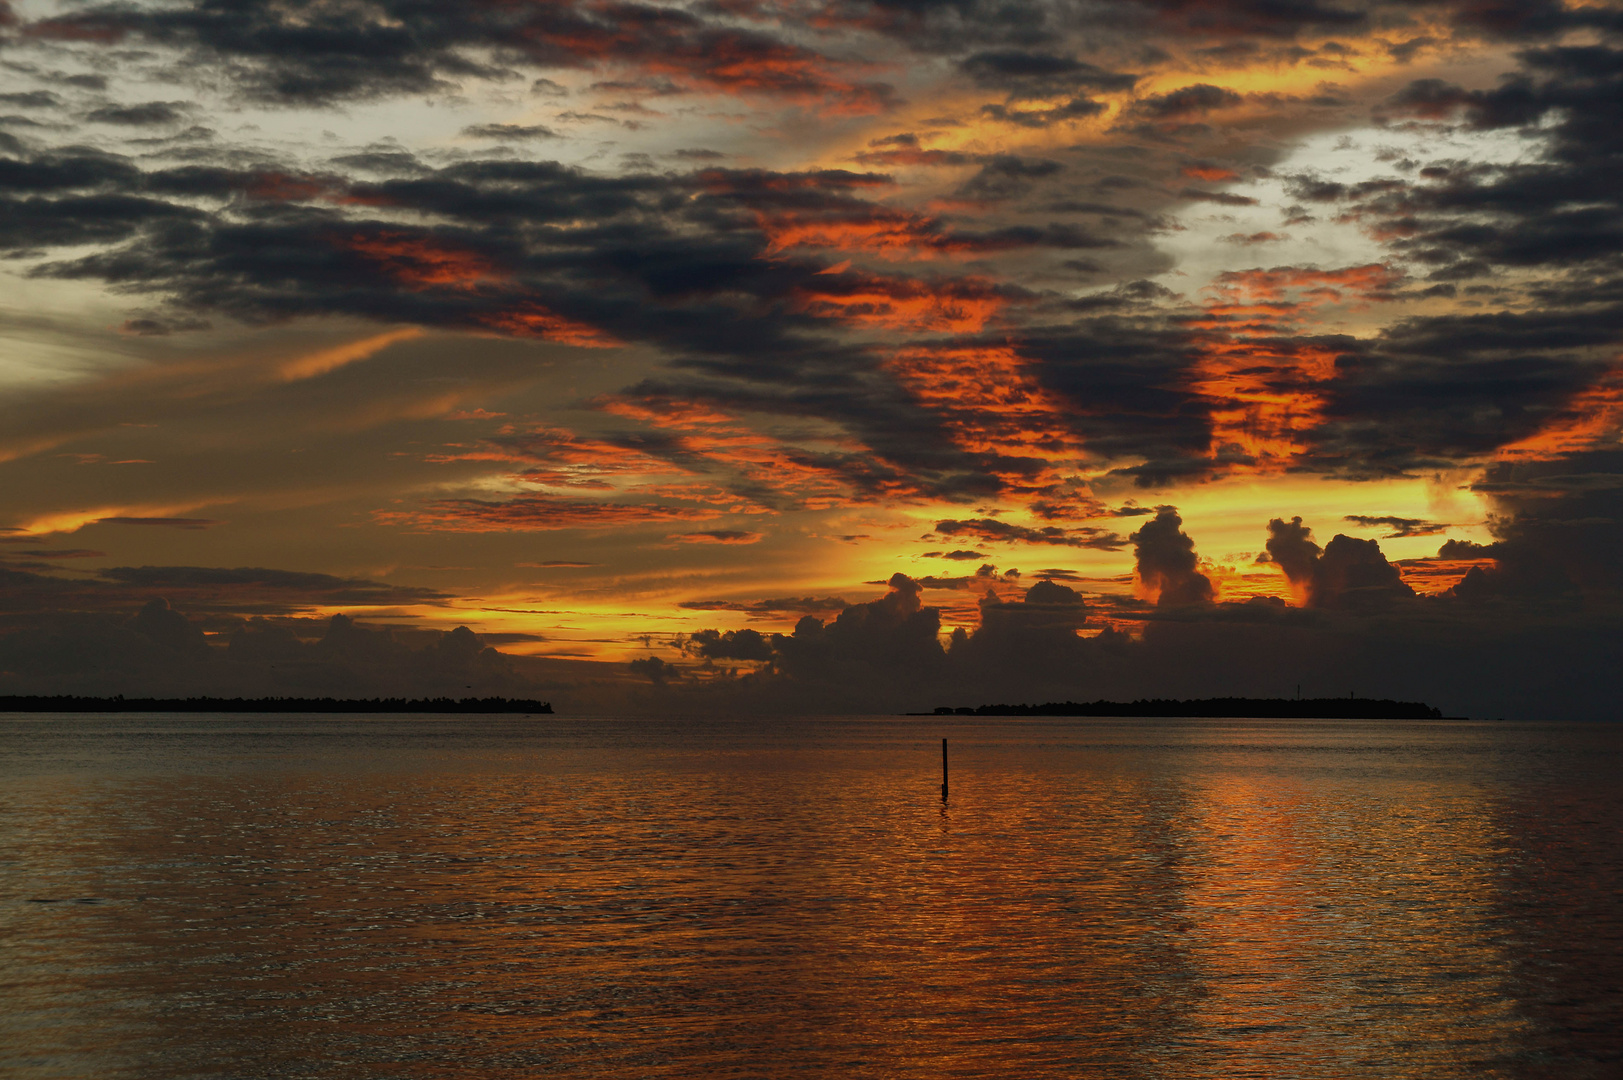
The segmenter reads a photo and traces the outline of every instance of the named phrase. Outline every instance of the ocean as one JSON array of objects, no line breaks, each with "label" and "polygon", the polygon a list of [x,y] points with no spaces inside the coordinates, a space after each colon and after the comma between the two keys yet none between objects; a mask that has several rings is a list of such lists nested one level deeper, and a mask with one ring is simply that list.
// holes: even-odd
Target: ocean
[{"label": "ocean", "polygon": [[[912,717],[634,721],[562,718],[19,714],[0,717],[0,1075],[13,1078],[396,1077],[898,1077],[1389,1078],[1623,1077],[1623,726],[1512,723]],[[941,738],[951,751],[951,793],[941,800]]]}]

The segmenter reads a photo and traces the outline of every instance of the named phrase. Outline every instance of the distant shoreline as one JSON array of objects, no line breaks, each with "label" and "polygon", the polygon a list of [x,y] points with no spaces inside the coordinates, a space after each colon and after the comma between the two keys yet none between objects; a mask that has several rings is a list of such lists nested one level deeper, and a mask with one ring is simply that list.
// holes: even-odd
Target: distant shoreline
[{"label": "distant shoreline", "polygon": [[551,703],[528,699],[484,698],[430,698],[416,699],[394,698],[351,699],[325,698],[219,698],[203,697],[181,698],[102,698],[67,695],[49,696],[17,695],[0,697],[0,712],[221,712],[256,713],[405,713],[552,714]]},{"label": "distant shoreline", "polygon": [[937,707],[933,713],[916,713],[908,715],[1158,717],[1297,719],[1444,719],[1441,710],[1419,702],[1350,698],[1270,699],[1232,698],[1184,699],[1140,699],[1132,702],[1098,701],[1089,703],[1051,702],[1038,705],[984,705],[976,707]]}]

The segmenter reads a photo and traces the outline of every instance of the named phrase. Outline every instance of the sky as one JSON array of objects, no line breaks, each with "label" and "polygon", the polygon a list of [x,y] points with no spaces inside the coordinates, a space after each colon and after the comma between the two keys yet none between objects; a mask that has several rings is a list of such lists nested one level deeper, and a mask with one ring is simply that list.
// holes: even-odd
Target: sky
[{"label": "sky", "polygon": [[1421,698],[1459,715],[1616,717],[1623,665],[1623,184],[1623,4],[1492,0],[715,0],[704,3],[11,0],[0,18],[0,693],[534,693],[573,711],[877,711],[1012,701],[1244,694]]}]

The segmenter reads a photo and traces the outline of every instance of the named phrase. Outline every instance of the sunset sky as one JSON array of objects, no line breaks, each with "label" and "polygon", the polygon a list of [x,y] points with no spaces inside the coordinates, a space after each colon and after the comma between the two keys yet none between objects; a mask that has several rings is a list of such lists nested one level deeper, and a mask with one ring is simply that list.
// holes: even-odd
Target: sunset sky
[{"label": "sunset sky", "polygon": [[[802,701],[821,709],[900,708],[1052,696],[1363,693],[1425,697],[1451,711],[1615,713],[1623,643],[1623,5],[1502,0],[714,0],[708,3],[326,0],[89,3],[11,0],[0,23],[0,692],[388,692],[387,671],[443,671],[411,686],[529,691],[596,709]],[[503,654],[451,655],[458,625]]]}]

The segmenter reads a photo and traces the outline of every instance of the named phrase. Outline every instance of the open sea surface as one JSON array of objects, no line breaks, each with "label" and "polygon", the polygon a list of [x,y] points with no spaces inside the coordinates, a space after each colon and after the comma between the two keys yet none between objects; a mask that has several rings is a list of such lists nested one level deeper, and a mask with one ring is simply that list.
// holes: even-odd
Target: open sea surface
[{"label": "open sea surface", "polygon": [[[735,721],[592,721],[557,718],[22,714],[0,717],[0,1074],[8,1078],[401,1077],[963,1077],[1286,1078],[1623,1078],[1623,724],[902,717]],[[940,799],[940,738],[951,739],[951,797]]]}]

